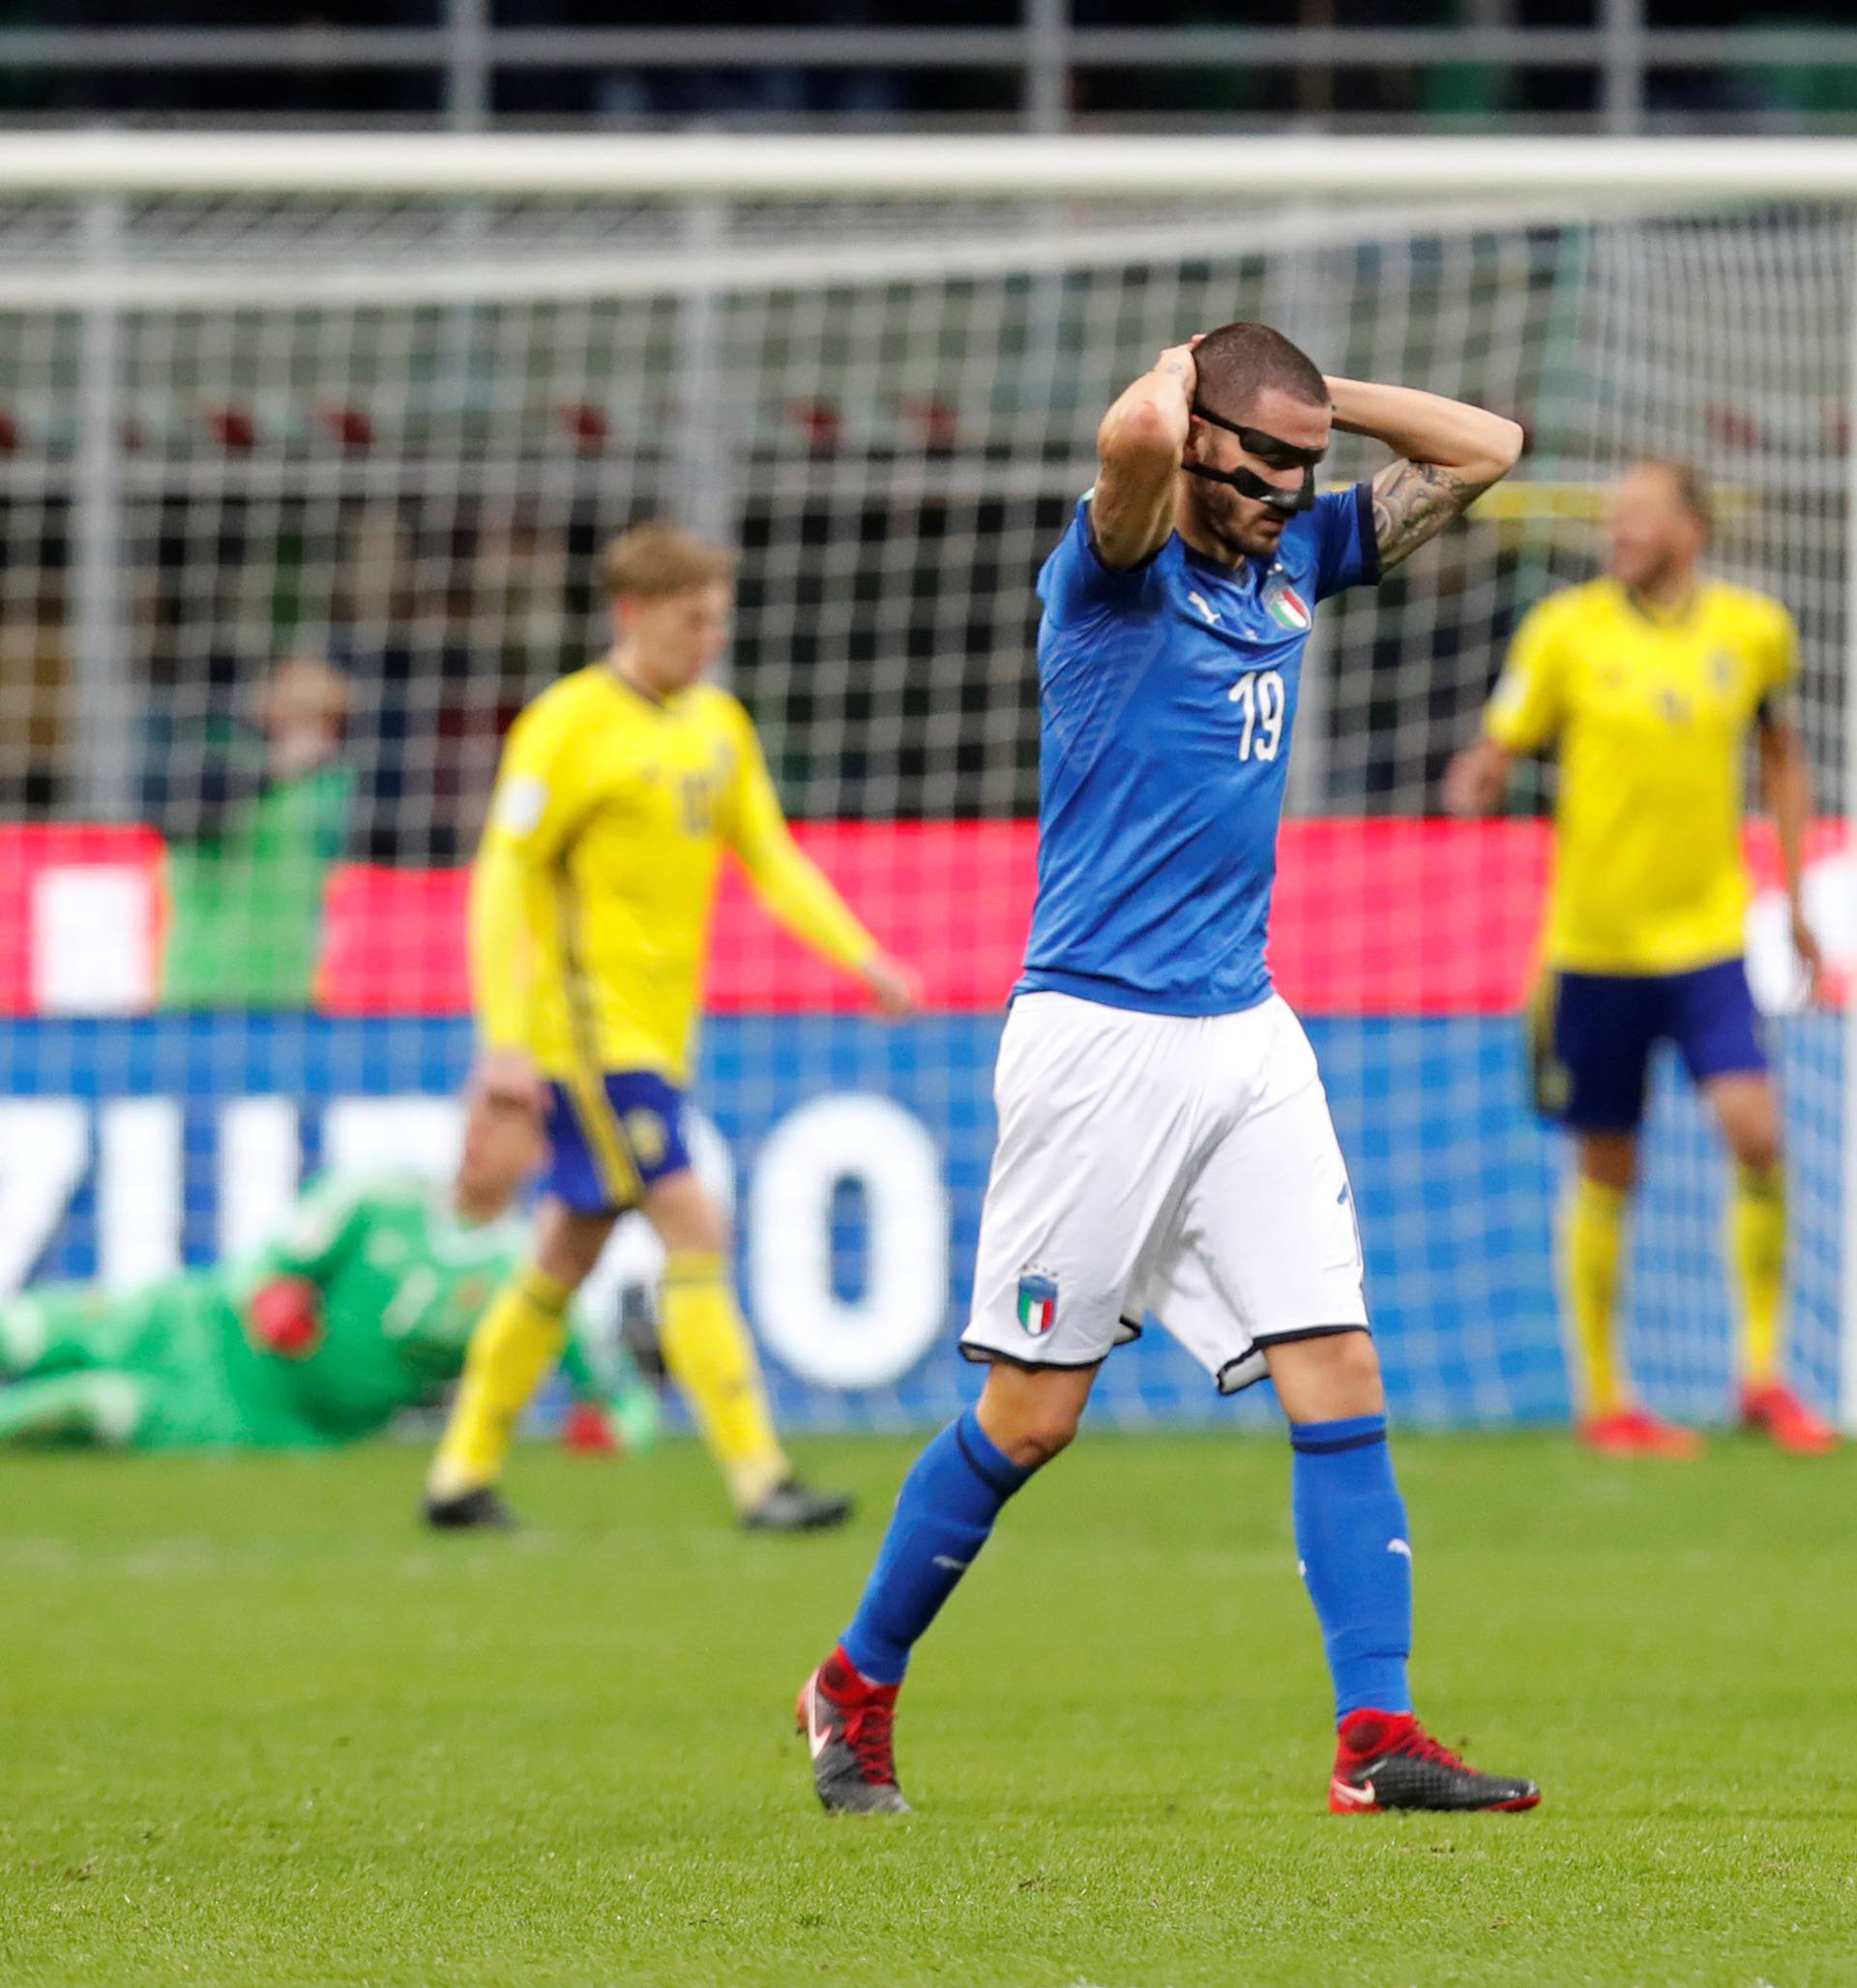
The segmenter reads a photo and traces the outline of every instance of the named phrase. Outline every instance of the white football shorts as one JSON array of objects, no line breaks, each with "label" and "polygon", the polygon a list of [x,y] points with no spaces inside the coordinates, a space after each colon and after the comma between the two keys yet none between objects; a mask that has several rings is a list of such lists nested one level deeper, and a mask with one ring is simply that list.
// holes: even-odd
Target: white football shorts
[{"label": "white football shorts", "polygon": [[1311,1043],[1281,996],[1237,1014],[1199,1019],[1138,1013],[1046,991],[1017,997],[1002,1037],[994,1083],[999,1131],[981,1225],[971,1320],[959,1343],[967,1358],[1035,1367],[1089,1368],[1138,1332],[1151,1312],[1228,1394],[1264,1377],[1263,1348],[1279,1342],[1366,1327],[1362,1255],[1353,1197]]}]

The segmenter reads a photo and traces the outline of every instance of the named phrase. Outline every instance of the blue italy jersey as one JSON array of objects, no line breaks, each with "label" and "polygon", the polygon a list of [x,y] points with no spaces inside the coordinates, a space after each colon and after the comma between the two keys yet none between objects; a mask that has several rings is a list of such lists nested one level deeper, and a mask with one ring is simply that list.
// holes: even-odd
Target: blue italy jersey
[{"label": "blue italy jersey", "polygon": [[1019,992],[1059,991],[1118,1007],[1197,1017],[1253,1007],[1271,992],[1264,949],[1302,659],[1315,604],[1347,586],[1380,578],[1368,485],[1322,496],[1285,527],[1274,564],[1249,560],[1235,572],[1194,552],[1176,533],[1139,569],[1109,569],[1095,550],[1085,497],[1040,575],[1041,832],[1036,907]]}]

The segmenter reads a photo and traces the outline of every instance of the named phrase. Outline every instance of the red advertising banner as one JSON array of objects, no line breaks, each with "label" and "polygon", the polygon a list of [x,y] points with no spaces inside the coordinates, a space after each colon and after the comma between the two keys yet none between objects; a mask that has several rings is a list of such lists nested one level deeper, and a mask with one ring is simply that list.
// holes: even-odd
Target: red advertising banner
[{"label": "red advertising banner", "polygon": [[[1516,1007],[1530,978],[1549,857],[1548,826],[1536,820],[1467,823],[1424,819],[1312,819],[1283,824],[1271,964],[1283,994],[1306,1013],[1490,1014]],[[886,946],[921,971],[933,1009],[979,1012],[1002,1004],[1019,969],[1035,886],[1036,825],[1021,822],[805,823],[795,833]],[[158,992],[162,846],[151,830],[96,826],[0,826],[0,1014],[137,1012]],[[334,873],[327,892],[319,1006],[341,1015],[453,1014],[469,1006],[463,944],[468,875],[350,864]],[[776,927],[731,870],[718,910],[708,1006],[715,1012],[800,1012],[859,1008],[861,992]],[[1842,994],[1857,948],[1841,823],[1819,825],[1810,854]],[[1777,874],[1770,833],[1752,829],[1749,853],[1763,888]]]}]

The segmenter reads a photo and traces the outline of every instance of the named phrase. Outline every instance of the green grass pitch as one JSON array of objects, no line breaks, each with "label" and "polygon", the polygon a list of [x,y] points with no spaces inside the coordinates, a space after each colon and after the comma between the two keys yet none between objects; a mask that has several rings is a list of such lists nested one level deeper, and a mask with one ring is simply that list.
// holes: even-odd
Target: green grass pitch
[{"label": "green grass pitch", "polygon": [[1440,1735],[1545,1785],[1531,1817],[1330,1819],[1322,1809],[1330,1734],[1316,1632],[1294,1570],[1284,1445],[1265,1439],[1094,1437],[1025,1493],[920,1657],[899,1725],[902,1779],[921,1813],[900,1823],[824,1819],[789,1714],[794,1689],[847,1615],[911,1443],[861,1439],[804,1446],[817,1476],[857,1485],[864,1515],[844,1538],[756,1540],[732,1531],[703,1458],[684,1442],[640,1465],[523,1453],[512,1485],[532,1525],[516,1539],[426,1539],[410,1522],[423,1457],[408,1448],[333,1459],[12,1459],[0,1464],[0,1983],[99,1984],[972,1984],[972,1988],[1194,1988],[1194,1983],[1857,1982],[1857,1454],[1800,1464],[1725,1437],[1699,1467],[1594,1464],[1551,1437],[1407,1439],[1400,1449],[1418,1550],[1420,1706]]}]

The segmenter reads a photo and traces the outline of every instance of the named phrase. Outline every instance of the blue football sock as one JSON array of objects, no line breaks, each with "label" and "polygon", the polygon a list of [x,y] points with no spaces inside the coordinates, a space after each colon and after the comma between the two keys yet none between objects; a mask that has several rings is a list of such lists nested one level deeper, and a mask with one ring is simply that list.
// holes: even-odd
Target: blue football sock
[{"label": "blue football sock", "polygon": [[1412,1620],[1412,1566],[1405,1509],[1394,1476],[1383,1414],[1292,1425],[1294,1526],[1302,1571],[1319,1619],[1336,1695],[1338,1722],[1359,1708],[1407,1713],[1411,1708],[1407,1674]]},{"label": "blue football sock", "polygon": [[987,1438],[971,1409],[930,1441],[904,1480],[888,1531],[852,1624],[840,1641],[844,1653],[862,1676],[883,1685],[900,1683],[912,1649],[988,1536],[999,1510],[1031,1473],[1011,1462]]}]

